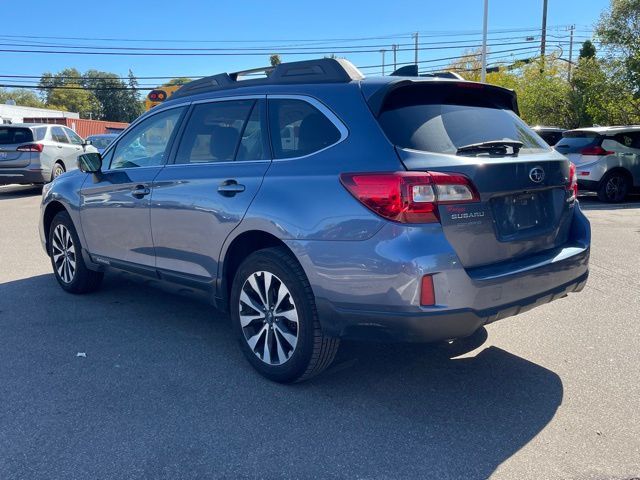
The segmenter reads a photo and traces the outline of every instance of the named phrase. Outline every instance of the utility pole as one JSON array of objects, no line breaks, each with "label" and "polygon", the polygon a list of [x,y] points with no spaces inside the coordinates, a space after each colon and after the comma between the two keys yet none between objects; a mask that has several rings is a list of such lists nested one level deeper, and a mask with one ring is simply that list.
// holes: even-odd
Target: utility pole
[{"label": "utility pole", "polygon": [[575,25],[571,25],[570,28],[570,41],[569,54],[568,75],[568,80],[569,84],[571,82],[572,66],[572,62],[573,42]]},{"label": "utility pole", "polygon": [[414,62],[416,65],[417,67],[418,63],[418,58],[419,38],[419,32],[417,32],[413,35],[415,39],[415,57]]},{"label": "utility pole", "polygon": [[380,50],[380,51],[382,55],[382,74],[384,77],[385,73],[385,54],[386,50],[384,49]]},{"label": "utility pole", "polygon": [[484,0],[484,6],[483,29],[482,54],[481,78],[481,82],[484,83],[486,82],[487,54],[487,40],[488,18],[488,0]]},{"label": "utility pole", "polygon": [[397,44],[393,44],[392,46],[393,56],[393,63],[394,71],[397,70],[397,52],[398,46]]},{"label": "utility pole", "polygon": [[541,44],[541,57],[544,65],[544,59],[545,55],[546,47],[547,13],[548,0],[543,0],[543,14],[542,21]]}]

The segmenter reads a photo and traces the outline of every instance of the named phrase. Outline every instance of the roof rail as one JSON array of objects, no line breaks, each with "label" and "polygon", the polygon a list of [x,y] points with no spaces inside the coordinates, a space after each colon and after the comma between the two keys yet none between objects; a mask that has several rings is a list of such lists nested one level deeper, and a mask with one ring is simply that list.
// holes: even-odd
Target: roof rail
[{"label": "roof rail", "polygon": [[[212,91],[257,85],[299,84],[310,83],[345,83],[364,78],[361,72],[350,62],[344,59],[323,58],[321,59],[283,63],[279,65],[252,69],[229,73],[222,73],[189,82],[173,93],[171,99]],[[239,80],[243,77],[249,77],[263,72],[264,77]]]}]

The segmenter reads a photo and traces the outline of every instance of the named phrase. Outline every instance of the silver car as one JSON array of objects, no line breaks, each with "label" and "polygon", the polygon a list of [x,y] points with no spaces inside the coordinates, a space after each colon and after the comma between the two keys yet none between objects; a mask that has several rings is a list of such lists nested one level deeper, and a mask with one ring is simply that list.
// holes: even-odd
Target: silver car
[{"label": "silver car", "polygon": [[77,168],[77,157],[86,152],[98,152],[71,129],[61,125],[25,124],[12,124],[10,125],[0,125],[0,185],[15,184],[41,184],[49,182],[67,171]]},{"label": "silver car", "polygon": [[517,115],[515,92],[498,87],[456,79],[386,77],[365,79],[355,67],[343,59],[322,59],[269,66],[266,78],[237,79],[256,71],[227,73],[190,82],[132,124],[103,152],[80,156],[80,170],[66,174],[44,187],[40,223],[41,239],[59,285],[69,293],[86,293],[99,288],[105,270],[123,270],[205,292],[216,306],[228,312],[246,358],[263,375],[278,382],[304,381],[329,366],[342,338],[412,341],[439,341],[470,336],[482,326],[582,290],[588,278],[590,226],[580,209],[574,168],[566,158],[549,148]]},{"label": "silver car", "polygon": [[564,132],[562,140],[555,146],[556,150],[569,158],[577,167],[578,186],[580,190],[597,192],[599,199],[604,202],[622,202],[630,192],[640,187],[640,126],[613,126],[604,127],[583,128]]}]

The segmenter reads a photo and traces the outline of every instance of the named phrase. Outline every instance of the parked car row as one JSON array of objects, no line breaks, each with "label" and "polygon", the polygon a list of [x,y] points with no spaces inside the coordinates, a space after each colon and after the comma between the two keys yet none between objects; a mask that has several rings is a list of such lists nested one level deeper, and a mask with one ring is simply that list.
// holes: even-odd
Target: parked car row
[{"label": "parked car row", "polygon": [[[68,127],[60,125],[23,123],[17,124],[0,125],[0,185],[15,184],[43,184],[51,181],[67,171],[76,169],[78,156],[84,153],[101,151],[118,135],[96,135],[85,140]],[[97,145],[91,145],[94,140]]]}]

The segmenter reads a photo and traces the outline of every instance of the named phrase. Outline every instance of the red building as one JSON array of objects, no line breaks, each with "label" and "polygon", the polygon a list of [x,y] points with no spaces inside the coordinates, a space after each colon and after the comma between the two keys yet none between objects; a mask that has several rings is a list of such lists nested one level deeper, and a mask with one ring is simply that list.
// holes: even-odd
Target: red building
[{"label": "red building", "polygon": [[32,118],[24,118],[24,123],[36,123],[59,124],[69,127],[82,137],[85,138],[91,135],[109,133],[120,133],[130,124],[121,122],[112,122],[106,121],[71,118],[56,118],[34,117]]}]

